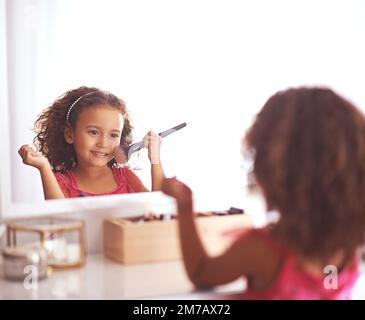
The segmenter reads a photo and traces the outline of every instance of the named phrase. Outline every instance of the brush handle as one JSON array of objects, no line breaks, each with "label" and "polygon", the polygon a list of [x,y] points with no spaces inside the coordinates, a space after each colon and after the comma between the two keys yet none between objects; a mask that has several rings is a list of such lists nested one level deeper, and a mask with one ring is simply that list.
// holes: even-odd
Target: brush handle
[{"label": "brush handle", "polygon": [[[145,147],[143,139],[142,141],[132,144],[124,149],[124,152],[127,157],[128,160],[132,154],[139,151],[140,150]],[[185,122],[180,124],[165,131],[159,133],[159,135],[162,139],[163,138],[185,127],[186,127],[187,124]]]},{"label": "brush handle", "polygon": [[178,125],[165,131],[159,133],[159,137],[160,136],[163,138],[185,127],[186,127],[187,124],[185,122],[183,123]]}]

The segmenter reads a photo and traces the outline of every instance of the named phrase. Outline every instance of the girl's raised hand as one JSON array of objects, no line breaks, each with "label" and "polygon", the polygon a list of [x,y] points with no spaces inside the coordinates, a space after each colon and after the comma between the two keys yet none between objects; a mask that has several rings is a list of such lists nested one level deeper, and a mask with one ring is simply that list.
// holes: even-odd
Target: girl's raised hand
[{"label": "girl's raised hand", "polygon": [[152,131],[149,131],[146,135],[143,140],[145,145],[148,150],[148,156],[151,163],[152,164],[160,164],[160,148],[162,139],[161,138],[158,134]]},{"label": "girl's raised hand", "polygon": [[177,203],[181,205],[187,205],[187,204],[191,205],[192,201],[192,192],[190,188],[186,185],[174,177],[172,178],[167,178],[163,181],[161,191],[170,196],[176,199]]},{"label": "girl's raised hand", "polygon": [[117,163],[122,165],[127,163],[128,161],[127,155],[125,153],[120,146],[118,146],[114,149],[113,154],[114,158]]},{"label": "girl's raised hand", "polygon": [[23,145],[18,151],[18,152],[22,159],[24,164],[26,164],[34,167],[38,169],[41,169],[49,165],[49,162],[47,158],[41,154],[37,152],[28,145]]}]

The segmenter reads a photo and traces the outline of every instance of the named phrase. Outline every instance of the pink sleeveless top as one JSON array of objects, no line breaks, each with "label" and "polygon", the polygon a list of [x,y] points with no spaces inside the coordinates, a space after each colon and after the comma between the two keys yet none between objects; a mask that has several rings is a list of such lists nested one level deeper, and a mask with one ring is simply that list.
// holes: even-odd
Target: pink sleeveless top
[{"label": "pink sleeveless top", "polygon": [[297,266],[297,260],[294,254],[283,248],[276,242],[267,230],[259,229],[255,229],[254,232],[258,232],[271,248],[279,254],[283,260],[282,266],[276,279],[270,288],[264,291],[254,291],[249,288],[244,294],[243,299],[273,299],[296,300],[341,300],[350,299],[351,292],[360,273],[359,268],[360,263],[356,256],[349,262],[345,268],[338,273],[337,284],[331,280],[325,282],[325,278],[333,276],[330,272],[326,273],[320,278],[301,270]]},{"label": "pink sleeveless top", "polygon": [[66,198],[70,198],[84,196],[96,196],[131,193],[138,192],[144,189],[143,185],[139,178],[127,167],[120,168],[112,168],[115,180],[118,185],[116,189],[111,192],[98,194],[84,191],[78,188],[76,178],[74,174],[71,170],[67,170],[65,174],[58,172],[54,174],[56,178],[60,187]]}]

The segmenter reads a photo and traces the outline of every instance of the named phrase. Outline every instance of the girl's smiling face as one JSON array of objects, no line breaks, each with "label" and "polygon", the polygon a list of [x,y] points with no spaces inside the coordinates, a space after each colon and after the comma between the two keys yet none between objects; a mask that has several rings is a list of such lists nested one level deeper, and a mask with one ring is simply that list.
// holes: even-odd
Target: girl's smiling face
[{"label": "girl's smiling face", "polygon": [[73,144],[77,159],[78,165],[87,166],[98,166],[96,167],[104,166],[114,158],[116,149],[120,143],[121,135],[124,123],[122,114],[119,110],[108,105],[99,105],[87,108],[86,108],[79,113],[77,120],[75,130],[65,129],[65,138],[68,143]]}]

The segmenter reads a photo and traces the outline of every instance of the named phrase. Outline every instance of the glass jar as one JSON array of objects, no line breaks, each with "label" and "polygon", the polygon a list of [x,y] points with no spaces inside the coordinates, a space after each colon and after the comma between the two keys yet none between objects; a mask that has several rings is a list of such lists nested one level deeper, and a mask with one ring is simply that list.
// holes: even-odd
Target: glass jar
[{"label": "glass jar", "polygon": [[32,282],[44,279],[47,277],[47,270],[48,266],[47,261],[47,253],[44,248],[27,246],[21,246],[17,247],[5,247],[2,253],[3,259],[4,277],[9,280],[24,281],[27,276],[30,277]]},{"label": "glass jar", "polygon": [[54,268],[68,268],[79,267],[83,265],[85,260],[84,239],[84,222],[79,220],[66,219],[60,218],[43,218],[39,219],[33,219],[21,220],[7,224],[7,247],[12,248],[22,246],[40,247],[46,250],[48,265]]}]

